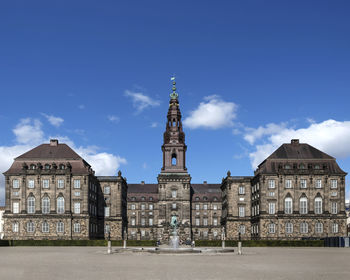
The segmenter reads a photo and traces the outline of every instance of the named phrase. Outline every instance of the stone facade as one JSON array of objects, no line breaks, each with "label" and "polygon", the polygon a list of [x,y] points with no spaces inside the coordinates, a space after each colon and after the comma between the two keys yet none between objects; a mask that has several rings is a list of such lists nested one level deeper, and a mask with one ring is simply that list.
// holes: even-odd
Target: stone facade
[{"label": "stone facade", "polygon": [[50,144],[43,144],[16,158],[8,171],[4,173],[6,186],[6,202],[4,216],[4,234],[6,239],[86,239],[109,238],[119,240],[124,238],[142,240],[157,240],[168,243],[173,230],[170,226],[171,219],[176,217],[178,226],[177,231],[181,243],[188,243],[192,240],[204,239],[213,240],[224,238],[231,240],[238,239],[286,239],[319,238],[330,236],[345,236],[347,232],[345,209],[345,172],[339,167],[334,158],[307,144],[294,140],[290,143],[284,144],[259,165],[253,176],[231,176],[230,171],[220,184],[192,184],[186,165],[186,152],[185,135],[183,131],[178,96],[174,82],[170,100],[162,146],[163,160],[162,167],[156,184],[128,184],[119,171],[117,176],[96,176],[90,165],[65,144],[59,144],[57,140],[51,140]]}]

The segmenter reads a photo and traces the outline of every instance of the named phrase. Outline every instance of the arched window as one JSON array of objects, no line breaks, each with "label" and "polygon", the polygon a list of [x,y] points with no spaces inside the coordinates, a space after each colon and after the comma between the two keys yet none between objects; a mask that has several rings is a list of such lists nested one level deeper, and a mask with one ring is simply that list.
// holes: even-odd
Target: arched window
[{"label": "arched window", "polygon": [[45,164],[44,168],[45,170],[49,170],[50,169],[50,165],[49,164]]},{"label": "arched window", "polygon": [[42,203],[42,213],[45,214],[49,214],[50,212],[50,198],[46,196],[44,198],[43,196]]},{"label": "arched window", "polygon": [[44,233],[48,233],[49,231],[49,225],[47,221],[44,221],[42,224],[42,232]]},{"label": "arched window", "polygon": [[33,222],[32,221],[28,221],[30,222],[27,222],[27,232],[32,232],[30,233],[34,232],[35,228],[35,226]]},{"label": "arched window", "polygon": [[74,224],[73,231],[76,233],[80,233],[80,226],[81,228],[80,223],[76,222],[75,222]]},{"label": "arched window", "polygon": [[172,165],[175,166],[176,166],[177,162],[176,154],[174,152],[172,155]]},{"label": "arched window", "polygon": [[32,214],[35,213],[35,197],[31,195],[31,196],[28,197],[27,204],[27,210],[28,214]]},{"label": "arched window", "polygon": [[301,197],[300,199],[299,208],[300,214],[307,214],[308,210],[307,203],[307,198],[305,197]]},{"label": "arched window", "polygon": [[63,214],[65,210],[64,203],[64,197],[61,196],[57,198],[57,213],[59,214]]},{"label": "arched window", "polygon": [[300,223],[300,233],[308,233],[308,224],[309,223],[304,222]]},{"label": "arched window", "polygon": [[322,212],[322,198],[320,197],[316,197],[315,200],[315,214],[322,214],[323,210]]},{"label": "arched window", "polygon": [[145,201],[145,197],[142,196],[141,199],[143,201]]},{"label": "arched window", "polygon": [[292,214],[293,211],[293,207],[292,206],[293,202],[291,197],[287,197],[286,199],[285,197],[285,214]]},{"label": "arched window", "polygon": [[136,197],[132,197],[131,199],[132,201],[136,201]]},{"label": "arched window", "polygon": [[216,195],[213,199],[213,201],[218,201],[218,197],[217,199]]},{"label": "arched window", "polygon": [[176,124],[176,119],[173,119],[173,125],[175,128]]},{"label": "arched window", "polygon": [[205,195],[203,198],[204,201],[207,201],[208,199]]},{"label": "arched window", "polygon": [[198,196],[194,198],[196,199],[194,200],[199,201],[200,198]]},{"label": "arched window", "polygon": [[304,164],[300,164],[299,167],[301,169],[306,169],[306,166]]},{"label": "arched window", "polygon": [[57,232],[59,233],[63,233],[64,231],[64,223],[61,221],[60,220],[57,224]]}]

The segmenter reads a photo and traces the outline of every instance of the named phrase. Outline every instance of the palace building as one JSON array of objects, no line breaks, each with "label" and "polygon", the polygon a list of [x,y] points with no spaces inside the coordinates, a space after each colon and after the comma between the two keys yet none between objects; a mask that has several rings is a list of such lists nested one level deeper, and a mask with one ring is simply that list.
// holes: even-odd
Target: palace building
[{"label": "palace building", "polygon": [[186,153],[185,134],[183,130],[179,102],[174,80],[170,100],[162,146],[163,160],[156,184],[129,184],[120,171],[116,176],[96,176],[91,166],[68,146],[52,139],[49,144],[43,144],[15,158],[11,167],[4,173],[6,189],[4,239],[93,239],[106,238],[108,234],[114,239],[158,240],[167,242],[171,233],[170,224],[171,218],[175,215],[179,223],[178,234],[182,242],[193,240],[206,239],[211,240],[220,239],[223,233],[227,239],[237,239],[240,234],[243,239],[287,239],[318,238],[346,235],[345,192],[345,172],[338,166],[336,159],[307,144],[295,139],[288,143],[282,145],[259,165],[253,176],[233,176],[228,171],[226,177],[215,185],[204,182],[200,184],[192,183],[186,164]]}]

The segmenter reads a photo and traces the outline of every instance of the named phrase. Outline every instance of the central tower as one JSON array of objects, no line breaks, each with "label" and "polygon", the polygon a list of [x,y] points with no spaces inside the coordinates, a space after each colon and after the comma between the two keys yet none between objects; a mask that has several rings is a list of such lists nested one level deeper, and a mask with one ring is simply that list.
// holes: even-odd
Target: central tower
[{"label": "central tower", "polygon": [[176,92],[176,84],[174,76],[172,79],[172,92],[170,95],[169,107],[167,117],[166,127],[163,138],[162,152],[163,154],[163,164],[158,178],[159,208],[158,239],[164,241],[168,241],[171,233],[170,222],[172,217],[175,216],[179,225],[178,233],[181,243],[191,239],[191,219],[190,215],[191,211],[190,199],[191,197],[190,184],[191,178],[187,171],[186,164],[186,155],[185,135],[183,131],[181,119],[181,114],[179,106],[178,95]]},{"label": "central tower", "polygon": [[187,173],[186,162],[186,158],[185,156],[187,147],[185,144],[185,135],[183,131],[181,119],[181,114],[179,106],[178,98],[178,94],[176,92],[176,83],[173,77],[173,83],[172,92],[170,95],[170,99],[168,112],[167,117],[166,129],[164,133],[164,138],[162,147],[163,157],[163,165],[161,173]]}]

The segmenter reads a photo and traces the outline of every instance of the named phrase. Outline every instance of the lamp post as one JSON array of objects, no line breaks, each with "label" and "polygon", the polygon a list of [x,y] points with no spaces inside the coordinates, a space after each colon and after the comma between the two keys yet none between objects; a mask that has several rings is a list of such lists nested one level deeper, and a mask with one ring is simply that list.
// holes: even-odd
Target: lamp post
[{"label": "lamp post", "polygon": [[222,227],[222,232],[221,236],[222,240],[222,249],[225,249],[225,229],[226,228]]}]

